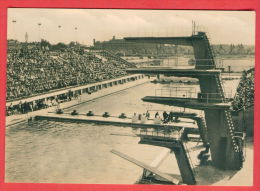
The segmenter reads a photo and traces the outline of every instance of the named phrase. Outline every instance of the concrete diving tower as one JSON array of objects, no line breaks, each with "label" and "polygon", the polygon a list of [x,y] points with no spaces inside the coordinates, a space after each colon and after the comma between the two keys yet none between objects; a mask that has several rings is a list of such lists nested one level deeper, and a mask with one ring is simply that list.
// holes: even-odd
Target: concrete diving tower
[{"label": "concrete diving tower", "polygon": [[[239,137],[237,134],[237,130],[234,125],[230,109],[230,103],[226,103],[223,87],[221,80],[221,70],[218,70],[214,59],[214,53],[210,45],[210,42],[205,32],[199,32],[195,35],[183,37],[133,37],[125,38],[126,41],[130,42],[168,44],[180,45],[193,47],[195,60],[195,69],[179,69],[160,67],[151,67],[130,69],[126,70],[130,73],[155,74],[163,74],[168,76],[189,77],[198,79],[199,81],[202,98],[197,99],[193,99],[176,97],[166,97],[150,96],[143,98],[144,101],[164,104],[202,110],[204,110],[207,129],[207,134],[209,141],[212,161],[213,165],[221,169],[230,169],[237,170],[242,168],[243,160],[243,151],[242,146],[243,140],[240,132]],[[202,97],[207,94],[207,100]]]}]

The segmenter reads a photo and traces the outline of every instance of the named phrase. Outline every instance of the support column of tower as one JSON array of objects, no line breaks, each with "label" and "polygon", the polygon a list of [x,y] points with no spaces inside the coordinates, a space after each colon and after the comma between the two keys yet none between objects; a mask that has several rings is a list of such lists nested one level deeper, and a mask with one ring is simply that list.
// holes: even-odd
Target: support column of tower
[{"label": "support column of tower", "polygon": [[142,135],[139,144],[146,144],[163,147],[169,148],[170,150],[174,152],[178,165],[182,179],[183,183],[190,185],[192,185],[196,184],[196,182],[192,167],[191,166],[191,162],[188,157],[188,150],[185,149],[184,143],[180,140],[170,142],[169,140],[165,140],[164,137],[158,137],[154,136],[152,139],[150,136]]},{"label": "support column of tower", "polygon": [[[211,156],[212,157],[213,165],[219,168],[224,169],[240,169],[242,166],[242,162],[240,150],[234,136],[234,131],[235,131],[231,114],[229,110],[213,109],[204,109],[207,128],[208,136],[210,144]],[[224,91],[223,90],[219,75],[212,75],[214,76],[201,77],[199,78],[201,90],[202,93],[208,93],[218,99],[220,103],[225,101]],[[214,98],[212,101],[217,102]]]}]

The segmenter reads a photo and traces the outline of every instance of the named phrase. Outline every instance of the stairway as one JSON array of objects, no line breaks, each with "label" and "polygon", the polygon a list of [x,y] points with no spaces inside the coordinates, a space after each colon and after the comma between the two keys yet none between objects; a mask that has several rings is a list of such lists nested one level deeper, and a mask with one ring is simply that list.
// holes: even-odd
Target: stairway
[{"label": "stairway", "polygon": [[215,78],[218,90],[221,100],[222,103],[226,102],[225,101],[225,94],[223,89],[223,85],[219,75],[215,75]]},{"label": "stairway", "polygon": [[[230,138],[231,136],[232,147],[234,152],[234,156],[237,157],[238,157],[239,160],[242,160],[243,156],[243,150],[239,144],[239,140],[240,142],[242,139],[242,137],[238,136],[235,135],[236,129],[235,130],[233,119],[231,113],[229,109],[225,109],[224,111],[224,115],[226,123],[228,127],[228,131]],[[214,75],[215,77],[217,87],[217,91],[219,94],[221,103],[225,103],[226,102],[225,93],[223,87],[224,87],[222,83],[221,76],[217,74],[218,75]],[[214,58],[215,60],[215,55],[213,47],[211,46],[210,39],[208,36],[208,33],[206,36],[206,33],[203,37],[204,41],[205,41],[208,53],[210,58],[212,58],[213,69],[214,68],[216,68],[216,64]]]},{"label": "stairway", "polygon": [[213,48],[210,41],[209,35],[207,32],[207,36],[205,33],[204,37],[204,41],[206,41],[206,43],[208,46],[207,45],[208,49],[208,52],[211,58],[212,58],[213,64],[216,68],[216,64],[214,59],[216,58],[214,49]]},{"label": "stairway", "polygon": [[[229,109],[225,109],[227,110],[224,110],[224,114],[226,122],[228,126],[228,131],[229,135],[231,138],[233,150],[235,153],[235,157],[239,157],[239,161],[240,159],[242,163],[243,154],[243,150],[237,142],[242,140],[242,138],[241,136],[237,136],[235,135],[236,129],[235,130],[233,119],[231,113]],[[218,90],[220,93],[220,95],[222,103],[226,101],[225,98],[224,92],[223,90],[223,86],[221,81],[219,75],[215,75],[216,82]],[[241,140],[236,140],[239,139]]]},{"label": "stairway", "polygon": [[103,56],[108,57],[108,61],[110,56],[110,60],[112,57],[112,59],[120,62],[130,67],[135,67],[135,65],[130,63],[118,56],[117,56],[110,52],[106,50],[103,50],[99,52],[101,56]]}]

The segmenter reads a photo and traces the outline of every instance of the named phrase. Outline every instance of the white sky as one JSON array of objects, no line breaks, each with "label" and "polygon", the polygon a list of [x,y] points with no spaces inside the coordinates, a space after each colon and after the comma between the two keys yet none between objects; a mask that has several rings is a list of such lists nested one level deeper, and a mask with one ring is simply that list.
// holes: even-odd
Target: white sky
[{"label": "white sky", "polygon": [[[187,11],[165,10],[131,10],[99,9],[38,9],[10,8],[8,11],[8,39],[12,38],[21,41],[25,41],[25,33],[27,32],[29,37],[29,41],[38,41],[40,37],[52,42],[50,43],[77,41],[85,44],[92,45],[94,37],[98,41],[108,40],[115,36],[121,38],[128,36],[187,36],[191,35],[192,25],[192,20],[196,21],[198,25],[203,25],[210,34],[212,43],[223,44],[230,43],[239,44],[237,43],[250,44],[255,44],[255,12],[251,11]],[[39,29],[38,22],[43,23]],[[15,23],[11,22],[14,20],[18,21]],[[57,27],[61,25],[60,29]],[[74,30],[76,26],[78,29]]]}]

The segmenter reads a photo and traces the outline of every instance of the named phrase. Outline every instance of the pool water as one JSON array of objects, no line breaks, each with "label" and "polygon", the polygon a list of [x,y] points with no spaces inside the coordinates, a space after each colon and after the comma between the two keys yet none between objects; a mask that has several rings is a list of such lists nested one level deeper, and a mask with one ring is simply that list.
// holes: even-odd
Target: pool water
[{"label": "pool water", "polygon": [[[142,173],[142,169],[131,163],[111,153],[111,149],[116,149],[146,163],[150,164],[161,151],[166,148],[139,144],[139,138],[135,136],[135,130],[130,127],[126,127],[66,122],[61,122],[42,120],[7,127],[6,132],[6,165],[5,182],[60,183],[110,184],[132,184],[136,182]],[[128,117],[135,113],[144,113],[148,110],[180,110],[183,108],[172,107],[156,104],[142,102],[141,98],[147,95],[155,95],[155,89],[159,89],[165,87],[169,87],[169,84],[157,84],[147,83],[142,85],[125,90],[118,93],[67,109],[68,112],[76,109],[81,113],[87,113],[90,109],[96,114],[100,115],[106,111],[113,115],[117,116],[124,112]],[[164,167],[171,173],[179,174],[177,162],[171,164],[171,168]],[[227,81],[233,88],[238,82]],[[198,88],[198,85],[191,86]],[[174,156],[170,156],[174,159]]]}]

